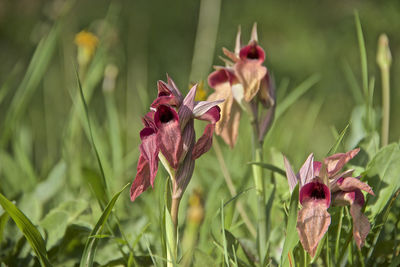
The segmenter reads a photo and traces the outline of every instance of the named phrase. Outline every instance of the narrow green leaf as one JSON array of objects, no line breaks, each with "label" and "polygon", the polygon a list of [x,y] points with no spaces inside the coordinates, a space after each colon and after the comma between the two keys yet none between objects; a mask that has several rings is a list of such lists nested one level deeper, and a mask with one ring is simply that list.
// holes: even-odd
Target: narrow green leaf
[{"label": "narrow green leaf", "polygon": [[91,236],[96,236],[101,235],[103,228],[106,223],[109,216],[120,194],[131,184],[129,183],[123,187],[122,190],[115,194],[108,204],[107,205],[101,216],[93,229],[88,238],[83,252],[80,264],[80,267],[89,267],[93,266],[93,262],[98,242],[98,238],[91,238]]},{"label": "narrow green leaf", "polygon": [[[293,250],[299,241],[299,239],[296,227],[297,221],[298,208],[299,190],[299,185],[297,184],[291,196],[288,217],[286,231],[286,235],[282,251],[281,258],[281,266],[289,266],[289,254],[292,255]],[[292,262],[295,260],[292,258]]]},{"label": "narrow green leaf", "polygon": [[0,192],[0,204],[3,208],[13,220],[17,226],[27,239],[42,265],[46,267],[48,266],[52,266],[48,258],[46,248],[45,242],[42,237],[40,233],[28,218],[10,201],[4,196]]},{"label": "narrow green leaf", "polygon": [[280,102],[276,109],[275,118],[276,121],[286,110],[304,94],[310,89],[320,80],[320,76],[316,74],[314,74],[304,81],[294,89],[293,89],[291,93],[286,96],[284,100]]},{"label": "narrow green leaf", "polygon": [[3,147],[10,138],[15,123],[19,121],[21,116],[24,114],[24,109],[28,107],[27,104],[35,92],[38,87],[40,82],[46,71],[56,47],[58,37],[62,27],[62,23],[58,22],[53,27],[49,34],[41,40],[34,53],[24,77],[21,82],[15,94],[11,103],[4,122],[2,126],[1,146]]},{"label": "narrow green leaf", "polygon": [[89,130],[90,136],[90,140],[92,144],[96,157],[97,161],[101,174],[101,181],[107,195],[107,192],[108,194],[106,179],[103,167],[98,150],[94,141],[92,129],[89,115],[89,111],[84,95],[81,83],[78,72],[76,69],[76,73],[79,90],[81,99],[83,104],[87,122]]},{"label": "narrow green leaf", "polygon": [[342,131],[337,139],[335,143],[331,148],[327,154],[327,156],[329,156],[335,153],[337,150],[339,146],[343,140],[344,137],[350,125],[350,123],[348,123],[344,129]]},{"label": "narrow green leaf", "polygon": [[270,170],[270,171],[278,173],[285,177],[286,177],[286,172],[280,168],[271,164],[259,162],[250,162],[247,164],[257,165],[262,167],[263,168]]},{"label": "narrow green leaf", "polygon": [[368,98],[368,75],[367,60],[365,44],[363,33],[359,16],[358,11],[354,12],[357,35],[359,46],[361,62],[362,78],[362,83],[365,97]]}]

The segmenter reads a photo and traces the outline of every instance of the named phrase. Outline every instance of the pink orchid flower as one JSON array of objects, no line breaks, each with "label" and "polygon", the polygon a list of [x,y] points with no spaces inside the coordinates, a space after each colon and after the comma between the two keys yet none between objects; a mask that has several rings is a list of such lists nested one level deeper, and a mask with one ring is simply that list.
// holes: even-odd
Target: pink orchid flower
[{"label": "pink orchid flower", "polygon": [[[269,76],[267,69],[263,64],[265,59],[265,51],[258,45],[257,28],[256,24],[254,24],[250,40],[247,46],[241,46],[241,33],[240,28],[237,35],[235,53],[223,48],[223,52],[228,59],[222,59],[226,62],[226,67],[218,66],[215,67],[216,70],[209,75],[208,80],[209,86],[215,89],[215,92],[209,96],[208,100],[225,99],[220,105],[221,109],[221,120],[217,123],[216,134],[221,136],[227,145],[233,148],[237,141],[239,124],[242,108],[241,106],[250,104],[253,113],[257,114],[257,103],[260,102],[267,108],[274,107],[275,100],[274,91],[274,87]],[[273,118],[273,114],[269,114],[265,116],[260,127],[259,139],[262,140],[267,132]]]},{"label": "pink orchid flower", "polygon": [[[143,121],[144,127],[139,134],[142,142],[140,146],[140,154],[137,167],[137,173],[130,190],[131,200],[133,201],[151,185],[153,187],[159,160],[165,158],[165,164],[168,171],[173,173],[175,179],[173,191],[174,197],[180,197],[183,193],[193,173],[195,160],[210,149],[215,125],[220,118],[220,109],[217,105],[223,101],[203,101],[197,102],[194,100],[196,95],[197,85],[193,86],[185,98],[182,95],[171,78],[167,77],[169,82],[158,81],[158,96],[151,105],[151,111],[144,116]],[[210,122],[205,128],[203,135],[196,142],[195,137],[194,118]]]},{"label": "pink orchid flower", "polygon": [[311,153],[297,175],[295,175],[288,160],[284,156],[284,163],[291,193],[298,182],[300,187],[299,200],[302,207],[298,213],[297,224],[297,230],[303,247],[313,258],[317,249],[319,243],[327,231],[331,222],[331,217],[327,210],[331,205],[336,206],[350,205],[350,211],[353,221],[353,237],[359,249],[363,246],[366,238],[370,230],[370,224],[367,218],[362,212],[362,208],[365,202],[364,197],[361,191],[374,195],[373,191],[369,185],[360,181],[358,177],[352,177],[353,170],[349,170],[340,172],[344,165],[358,153],[360,149],[355,149],[345,153],[338,153],[324,159],[324,164],[315,160]]}]

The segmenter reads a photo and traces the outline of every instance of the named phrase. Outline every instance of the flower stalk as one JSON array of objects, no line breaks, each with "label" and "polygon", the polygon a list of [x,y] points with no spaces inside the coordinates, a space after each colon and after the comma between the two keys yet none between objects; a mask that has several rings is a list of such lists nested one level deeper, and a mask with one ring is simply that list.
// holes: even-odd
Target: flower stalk
[{"label": "flower stalk", "polygon": [[382,147],[388,145],[389,133],[390,106],[390,68],[392,59],[391,54],[389,47],[389,42],[388,37],[384,34],[382,34],[379,39],[378,43],[377,62],[379,66],[381,71],[382,93],[382,114],[381,137],[381,143]]}]

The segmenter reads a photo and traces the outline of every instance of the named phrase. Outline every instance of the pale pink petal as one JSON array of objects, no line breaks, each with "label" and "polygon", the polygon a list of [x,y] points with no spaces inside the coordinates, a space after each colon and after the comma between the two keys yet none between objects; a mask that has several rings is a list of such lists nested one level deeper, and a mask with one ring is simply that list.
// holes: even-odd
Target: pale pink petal
[{"label": "pale pink petal", "polygon": [[285,156],[284,157],[284,164],[286,172],[286,175],[288,180],[290,192],[294,192],[293,191],[298,182],[296,175],[295,175],[293,170],[289,162]]},{"label": "pale pink petal", "polygon": [[[241,112],[241,108],[235,101],[234,102],[232,96],[231,98],[227,99],[232,101],[229,117],[223,117],[224,113],[224,109],[221,110],[221,119],[217,124],[217,129],[219,129],[219,134],[216,130],[217,135],[218,133],[227,145],[228,144],[230,148],[234,147],[237,141],[239,131],[239,127]],[[223,119],[223,118],[226,119],[223,123],[219,124]],[[224,107],[228,107],[228,103],[227,105]]]},{"label": "pale pink petal", "polygon": [[238,56],[240,52],[241,46],[241,28],[239,24],[238,31],[236,36],[235,49],[235,54]]},{"label": "pale pink petal", "polygon": [[188,121],[193,118],[193,111],[195,103],[195,97],[197,88],[197,84],[191,88],[191,89],[184,99],[182,104],[179,109],[178,114],[180,121],[180,125],[181,129],[184,129]]},{"label": "pale pink petal", "polygon": [[358,205],[351,205],[350,209],[350,213],[352,217],[353,221],[353,237],[357,245],[358,249],[361,249],[365,242],[365,240],[370,230],[370,224],[367,217],[362,213],[362,206]]},{"label": "pale pink petal", "polygon": [[325,158],[324,162],[326,166],[329,178],[334,176],[343,168],[345,164],[349,161],[355,156],[357,155],[360,149],[356,147],[356,149],[350,151],[346,153],[341,153],[335,154],[329,157]]},{"label": "pale pink petal", "polygon": [[318,203],[312,202],[306,202],[298,213],[297,224],[297,229],[299,236],[300,241],[304,249],[309,253],[311,257],[314,257],[316,251],[319,243],[322,238],[327,231],[331,222],[331,218],[329,213],[327,212],[327,208],[325,204]]},{"label": "pale pink petal", "polygon": [[337,182],[337,184],[340,190],[350,192],[348,191],[353,191],[357,189],[363,190],[364,191],[372,195],[374,195],[374,193],[371,187],[367,184],[363,182],[356,178],[352,177],[348,177],[346,178],[340,178]]},{"label": "pale pink petal", "polygon": [[257,27],[257,23],[254,23],[252,29],[250,43],[253,42],[253,41],[258,42]]},{"label": "pale pink petal", "polygon": [[236,63],[234,67],[236,75],[239,81],[243,85],[244,91],[244,100],[249,103],[255,96],[258,92],[260,88],[260,84],[263,77],[266,75],[267,71],[266,67],[262,66],[260,62],[253,60],[241,60]]},{"label": "pale pink petal", "polygon": [[[205,112],[198,116],[195,115],[197,119],[202,120],[208,121],[213,124],[217,123],[220,120],[221,114],[220,115],[221,110],[219,106],[215,105],[214,105]],[[206,102],[205,100],[204,102]]]},{"label": "pale pink petal", "polygon": [[300,182],[302,186],[308,183],[315,177],[314,172],[314,167],[313,163],[314,157],[312,152],[308,157],[304,164],[302,166],[299,171],[299,176]]}]

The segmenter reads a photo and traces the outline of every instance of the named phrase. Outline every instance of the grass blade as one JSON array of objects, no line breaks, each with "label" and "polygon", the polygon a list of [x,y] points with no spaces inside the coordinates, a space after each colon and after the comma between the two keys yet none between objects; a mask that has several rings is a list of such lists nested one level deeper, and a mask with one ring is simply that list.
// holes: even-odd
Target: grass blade
[{"label": "grass blade", "polygon": [[344,129],[342,131],[337,139],[335,143],[328,152],[327,155],[328,156],[329,156],[335,153],[337,150],[339,146],[343,140],[344,137],[350,125],[350,123],[348,123]]},{"label": "grass blade", "polygon": [[25,75],[16,92],[11,103],[4,122],[0,145],[3,147],[9,139],[12,133],[13,128],[16,122],[18,122],[20,118],[24,113],[24,109],[28,107],[27,103],[33,95],[38,87],[40,82],[46,71],[51,60],[56,47],[58,36],[62,27],[61,23],[56,23],[56,24],[47,36],[41,40],[34,53]]},{"label": "grass blade", "polygon": [[87,104],[84,96],[82,87],[78,72],[76,71],[77,80],[79,89],[80,96],[83,104],[87,122],[89,130],[90,136],[90,140],[92,144],[96,157],[101,174],[101,181],[106,193],[107,193],[107,185],[104,171],[100,158],[100,156],[94,141],[92,129],[90,121],[89,112]]},{"label": "grass blade", "polygon": [[284,100],[280,102],[276,109],[275,118],[276,121],[286,110],[304,94],[310,89],[320,80],[320,76],[318,74],[314,74],[304,81],[294,89],[293,90]]},{"label": "grass blade", "polygon": [[247,164],[257,165],[262,167],[263,168],[270,170],[270,171],[278,173],[285,177],[286,177],[286,172],[280,168],[275,166],[271,164],[258,162],[250,162]]},{"label": "grass blade", "polygon": [[297,219],[298,208],[299,190],[299,185],[297,184],[291,196],[289,209],[287,225],[286,230],[286,236],[283,247],[281,257],[281,266],[288,266],[290,261],[287,261],[289,257],[289,253],[292,254],[292,251],[299,241],[298,233],[296,229]]},{"label": "grass blade", "polygon": [[123,187],[122,190],[115,194],[106,207],[98,221],[89,236],[84,249],[80,263],[80,267],[89,267],[93,266],[93,262],[98,242],[98,238],[93,237],[101,235],[102,230],[105,225],[110,214],[120,194],[131,184],[129,183]]},{"label": "grass blade", "polygon": [[52,266],[48,258],[46,248],[45,242],[42,237],[40,233],[32,223],[24,214],[23,212],[18,209],[15,205],[4,196],[0,192],[0,204],[3,208],[14,221],[19,229],[24,235],[30,244],[36,255],[37,255],[42,266]]}]

